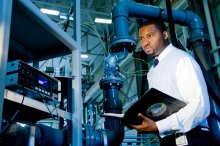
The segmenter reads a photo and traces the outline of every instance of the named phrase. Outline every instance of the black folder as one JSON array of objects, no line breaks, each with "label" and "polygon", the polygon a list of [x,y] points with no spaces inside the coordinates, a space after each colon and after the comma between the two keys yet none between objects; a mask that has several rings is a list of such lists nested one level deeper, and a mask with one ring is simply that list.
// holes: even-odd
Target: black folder
[{"label": "black folder", "polygon": [[145,116],[155,121],[157,121],[165,118],[173,113],[177,112],[178,111],[186,105],[186,103],[177,99],[158,90],[154,88],[151,88],[142,96],[139,98],[137,102],[136,102],[123,114],[106,113],[99,116],[108,117],[117,118],[121,120],[124,125],[139,125],[141,124],[143,120],[139,117],[138,118],[138,113],[142,113]]},{"label": "black folder", "polygon": [[122,122],[126,125],[132,124],[137,125],[141,124],[142,122],[142,120],[139,116],[138,118],[138,113],[141,113],[147,117],[155,121],[157,121],[165,118],[173,113],[177,112],[178,111],[186,105],[186,103],[177,99],[158,90],[154,88],[149,89],[144,95],[140,97],[138,101],[136,102],[127,110],[122,118]]}]

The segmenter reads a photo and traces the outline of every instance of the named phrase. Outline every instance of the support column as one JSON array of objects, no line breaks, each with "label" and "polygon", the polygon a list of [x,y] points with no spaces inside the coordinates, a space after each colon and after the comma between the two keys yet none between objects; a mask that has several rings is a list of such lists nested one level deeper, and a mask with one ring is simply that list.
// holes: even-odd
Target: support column
[{"label": "support column", "polygon": [[2,118],[3,108],[4,99],[5,81],[7,64],[8,52],[9,48],[10,32],[11,21],[12,7],[12,0],[0,0],[0,82],[1,80],[0,89],[0,129],[1,127]]},{"label": "support column", "polygon": [[80,17],[80,1],[78,0],[73,0],[73,10],[75,10],[75,12],[73,12],[74,21],[73,22],[73,29],[74,33],[73,34],[73,38],[76,40],[77,48],[76,50],[72,51],[72,74],[73,78],[72,83],[72,145],[75,146],[82,146],[82,108],[83,108],[82,104],[82,100],[81,81],[81,57],[80,59],[81,53],[81,31],[80,22],[81,24]]}]

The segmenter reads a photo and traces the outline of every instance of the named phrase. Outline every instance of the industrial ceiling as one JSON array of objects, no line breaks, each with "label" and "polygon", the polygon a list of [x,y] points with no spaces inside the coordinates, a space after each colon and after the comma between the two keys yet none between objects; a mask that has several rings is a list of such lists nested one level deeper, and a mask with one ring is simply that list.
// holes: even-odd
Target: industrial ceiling
[{"label": "industrial ceiling", "polygon": [[[81,24],[81,36],[82,54],[87,54],[90,56],[86,59],[82,59],[82,64],[90,66],[95,60],[96,56],[101,56],[103,57],[106,51],[107,44],[105,43],[109,40],[108,39],[112,32],[112,25],[110,24],[102,24],[96,23],[94,22],[95,18],[100,18],[111,19],[111,11],[114,1],[115,0],[80,0],[81,10],[81,22],[76,22]],[[60,15],[67,15],[73,12],[70,16],[74,15],[74,10],[71,12],[72,4],[73,0],[32,0],[33,3],[39,8],[43,8],[60,11]],[[72,22],[72,20],[70,20],[70,22],[67,27],[66,25],[67,20],[61,19],[60,16],[59,16],[47,15],[62,28],[71,36],[73,35],[73,30],[74,30]]]},{"label": "industrial ceiling", "polygon": [[[104,58],[108,51],[110,40],[113,36],[113,24],[109,24],[97,23],[95,22],[95,18],[111,19],[111,13],[114,3],[119,0],[80,0],[80,4],[81,6],[80,10],[81,14],[81,21],[76,23],[80,24],[81,28],[81,38],[82,54],[87,54],[89,58],[81,58],[82,68],[82,75],[83,79],[87,84],[81,84],[86,86],[86,91],[90,88],[86,99],[89,99],[90,95],[94,98],[101,95],[101,91],[97,92],[93,89],[95,88],[96,90],[99,86],[98,82],[104,73],[103,66]],[[60,18],[61,14],[72,17],[75,11],[72,8],[73,0],[31,0],[33,4],[35,4],[39,9],[43,8],[60,11],[60,16],[46,15],[50,18],[56,23],[65,31],[71,36],[73,36],[74,29],[73,22],[71,19],[68,24],[66,20]],[[127,79],[127,86],[123,88],[121,93],[124,98],[121,100],[126,101],[130,97],[137,97],[135,74],[134,76],[129,76],[129,79]],[[144,1],[138,0],[135,1],[149,4],[160,5],[164,5],[165,1],[159,0],[146,0]],[[134,63],[131,68],[129,63],[124,63],[125,71],[134,70]],[[172,5],[175,3],[186,2],[186,0],[182,1],[178,0],[172,0]],[[132,23],[135,22],[131,20],[130,25],[133,30],[136,23]],[[91,85],[96,86],[92,89],[89,87],[93,86]],[[92,92],[97,94],[90,94]],[[94,85],[94,81],[96,84]]]}]

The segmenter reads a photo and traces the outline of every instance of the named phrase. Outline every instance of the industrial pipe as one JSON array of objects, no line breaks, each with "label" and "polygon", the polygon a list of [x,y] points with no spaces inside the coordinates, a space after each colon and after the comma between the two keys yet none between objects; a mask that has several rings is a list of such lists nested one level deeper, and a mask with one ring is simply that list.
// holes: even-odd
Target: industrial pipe
[{"label": "industrial pipe", "polygon": [[[122,77],[118,74],[119,70],[119,65],[118,65],[121,61],[121,60],[125,59],[128,53],[126,49],[122,49],[124,50],[120,52],[112,52],[105,58],[104,67],[105,74],[103,78],[100,81],[100,88],[103,89],[103,95],[105,100],[103,105],[105,114],[106,113],[116,113],[121,114],[122,112],[122,101],[120,100],[118,92],[122,86],[123,82],[123,81]],[[121,122],[120,120],[114,118],[108,117],[105,118],[104,127],[106,129],[94,130],[95,129],[88,125],[84,125],[83,134],[84,135],[83,142],[85,146],[106,146],[108,145],[113,146],[117,146],[121,144],[123,140],[124,136],[124,126]]]},{"label": "industrial pipe", "polygon": [[[156,18],[161,19],[165,21],[168,21],[168,16],[167,11],[166,9],[162,9],[158,7],[149,5],[145,5],[140,3],[136,3],[132,1],[128,0],[121,0],[113,5],[112,17],[114,25],[114,33],[115,35],[111,43],[110,48],[111,50],[115,51],[119,51],[124,48],[125,48],[130,52],[132,52],[136,46],[136,44],[134,38],[129,35],[128,27],[128,23],[129,17],[144,18],[149,18],[147,19]],[[189,11],[172,10],[173,19],[174,23],[180,24],[184,26],[188,26],[189,28],[189,33],[190,39],[202,38],[203,39],[208,39],[208,35],[204,32],[204,27],[202,21],[198,15],[190,11]]]},{"label": "industrial pipe", "polygon": [[[104,105],[104,112],[109,113],[114,113],[121,114],[122,112],[122,102],[119,97],[118,91],[119,91],[123,84],[123,82],[122,77],[118,74],[119,70],[119,65],[118,65],[127,55],[128,54],[126,49],[123,49],[123,51],[115,53],[109,54],[107,58],[105,60],[105,75],[100,82],[100,88],[103,89],[104,96],[105,100]],[[108,145],[119,145],[121,144],[124,137],[124,127],[120,120],[109,117],[107,117],[106,116],[104,125],[105,129],[105,133],[107,138],[107,141]]]}]

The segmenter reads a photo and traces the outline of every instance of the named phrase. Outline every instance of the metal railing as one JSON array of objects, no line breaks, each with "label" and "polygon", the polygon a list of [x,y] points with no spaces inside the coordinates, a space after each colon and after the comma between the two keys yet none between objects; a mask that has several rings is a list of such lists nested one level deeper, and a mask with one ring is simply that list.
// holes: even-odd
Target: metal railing
[{"label": "metal railing", "polygon": [[[210,52],[210,54],[213,54],[219,51],[220,49],[220,45],[218,46],[217,47],[212,49]],[[217,67],[220,66],[220,62],[215,62],[215,64],[213,64],[213,67]],[[220,75],[219,74],[219,76],[220,76]]]},{"label": "metal railing", "polygon": [[134,145],[137,146],[135,145],[146,146],[157,146],[161,145],[159,143],[159,138],[154,134],[125,134],[124,139],[121,145],[122,146]]}]

